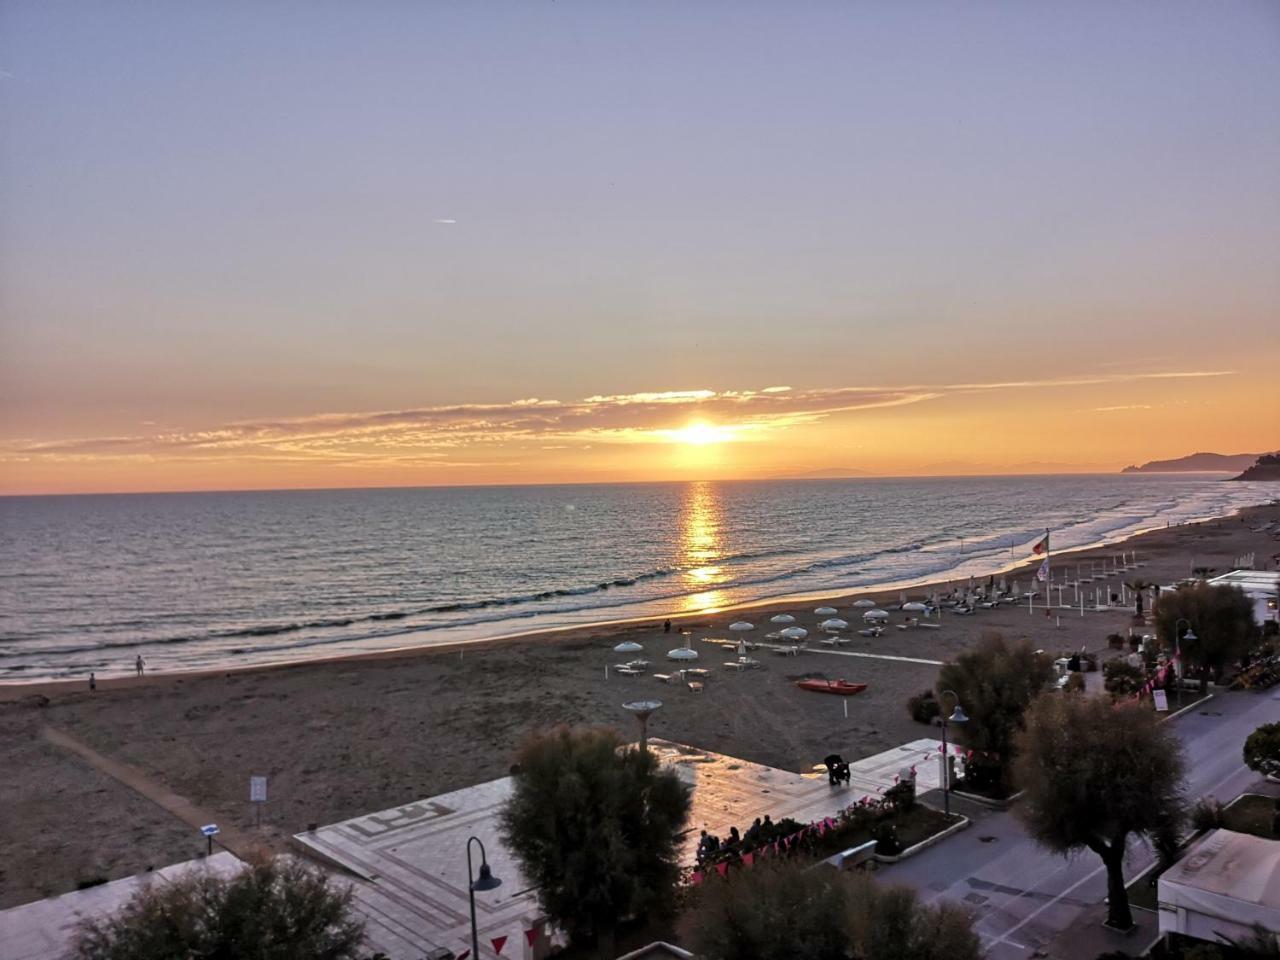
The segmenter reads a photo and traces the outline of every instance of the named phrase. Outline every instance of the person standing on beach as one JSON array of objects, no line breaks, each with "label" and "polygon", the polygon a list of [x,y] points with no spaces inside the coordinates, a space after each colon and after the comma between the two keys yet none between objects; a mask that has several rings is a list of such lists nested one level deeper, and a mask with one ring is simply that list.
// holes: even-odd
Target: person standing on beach
[{"label": "person standing on beach", "polygon": [[89,688],[92,692],[96,690],[96,677],[94,672],[91,672],[89,679]]},{"label": "person standing on beach", "polygon": [[672,620],[668,619],[664,621],[664,633],[670,633],[671,629],[671,621]]},{"label": "person standing on beach", "polygon": [[135,664],[136,674],[138,677],[142,677],[144,672],[145,662],[142,656],[139,654],[136,659]]}]

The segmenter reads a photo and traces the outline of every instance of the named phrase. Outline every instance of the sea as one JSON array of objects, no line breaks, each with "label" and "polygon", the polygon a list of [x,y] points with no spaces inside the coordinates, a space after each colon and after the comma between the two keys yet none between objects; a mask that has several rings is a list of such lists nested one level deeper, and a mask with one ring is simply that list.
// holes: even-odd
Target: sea
[{"label": "sea", "polygon": [[806,598],[989,573],[1028,556],[1031,545],[1050,529],[1053,552],[1115,541],[1139,531],[1232,512],[1275,496],[1267,484],[1224,482],[1221,475],[1050,476],[759,481],[63,496],[0,497],[0,682],[127,674],[140,654],[151,670],[190,670],[294,661],[317,657],[508,636],[560,627],[675,615],[787,597]]}]

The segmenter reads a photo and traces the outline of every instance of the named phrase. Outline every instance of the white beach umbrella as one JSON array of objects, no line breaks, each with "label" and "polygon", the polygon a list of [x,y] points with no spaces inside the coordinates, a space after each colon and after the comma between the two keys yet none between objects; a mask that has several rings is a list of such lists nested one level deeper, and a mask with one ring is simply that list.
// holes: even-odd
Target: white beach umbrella
[{"label": "white beach umbrella", "polygon": [[772,623],[781,624],[790,624],[795,623],[795,616],[788,614],[779,614],[771,617],[770,619]]},{"label": "white beach umbrella", "polygon": [[813,610],[814,614],[821,616],[833,616],[837,614],[837,609],[829,606],[821,606]]},{"label": "white beach umbrella", "polygon": [[829,631],[846,629],[850,626],[847,621],[837,618],[824,620],[820,625],[820,629]]},{"label": "white beach umbrella", "polygon": [[693,661],[698,659],[698,654],[695,650],[685,647],[679,647],[669,651],[667,656],[669,660],[686,661]]},{"label": "white beach umbrella", "polygon": [[781,636],[787,639],[794,640],[800,640],[807,637],[808,631],[804,628],[796,626],[786,628],[780,631]]},{"label": "white beach umbrella", "polygon": [[902,606],[902,610],[906,612],[927,612],[928,607],[925,603],[919,602],[908,602]]},{"label": "white beach umbrella", "polygon": [[875,607],[875,601],[864,598],[853,602],[852,606],[859,608]]},{"label": "white beach umbrella", "polygon": [[634,641],[625,641],[618,644],[613,648],[615,652],[625,654],[644,652],[642,645]]},{"label": "white beach umbrella", "polygon": [[729,630],[735,632],[746,632],[754,629],[754,625],[745,621],[738,621],[729,625]]},{"label": "white beach umbrella", "polygon": [[874,609],[866,611],[863,615],[864,620],[869,621],[884,621],[889,619],[889,613],[881,609]]}]

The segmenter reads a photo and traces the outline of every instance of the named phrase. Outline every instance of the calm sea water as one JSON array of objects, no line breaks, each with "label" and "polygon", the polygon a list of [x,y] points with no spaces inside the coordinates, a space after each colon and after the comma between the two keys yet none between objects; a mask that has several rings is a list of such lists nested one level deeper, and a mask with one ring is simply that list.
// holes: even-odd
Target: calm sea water
[{"label": "calm sea water", "polygon": [[1218,477],[1071,476],[1056,477],[747,482],[0,498],[0,680],[127,672],[141,653],[152,669],[186,669],[282,660],[492,636],[569,624],[680,612],[754,600],[989,571],[1017,557],[1049,526],[1055,550],[1117,538],[1137,529],[1218,514],[1271,498],[1265,484],[1224,483]]}]

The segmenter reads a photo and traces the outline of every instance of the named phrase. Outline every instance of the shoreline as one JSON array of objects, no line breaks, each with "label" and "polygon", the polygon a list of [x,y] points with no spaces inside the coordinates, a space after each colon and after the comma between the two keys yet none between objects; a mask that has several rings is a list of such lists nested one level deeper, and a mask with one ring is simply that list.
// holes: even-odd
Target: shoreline
[{"label": "shoreline", "polygon": [[[843,605],[887,591],[912,591],[928,593],[961,579],[1033,575],[1041,560],[1026,558],[968,574],[932,579],[903,579],[830,591],[807,591],[769,596],[720,606],[670,613],[606,619],[517,631],[478,638],[448,640],[436,643],[408,643],[394,647],[288,659],[150,672],[140,678],[132,675],[99,677],[96,682],[101,689],[136,687],[150,682],[297,669],[326,665],[413,658],[511,646],[533,640],[564,640],[589,631],[609,638],[628,631],[647,630],[669,619],[674,626],[692,626],[691,621],[757,610],[769,614],[798,603],[818,602]],[[1173,525],[1144,527],[1116,539],[1105,538],[1050,554],[1051,558],[1087,559],[1084,555],[1109,550],[1128,551],[1153,534],[1264,512],[1274,504],[1268,503],[1235,508],[1227,513],[1202,516]],[[85,690],[88,676],[69,678],[6,679],[0,682],[0,704],[32,696]]]}]

